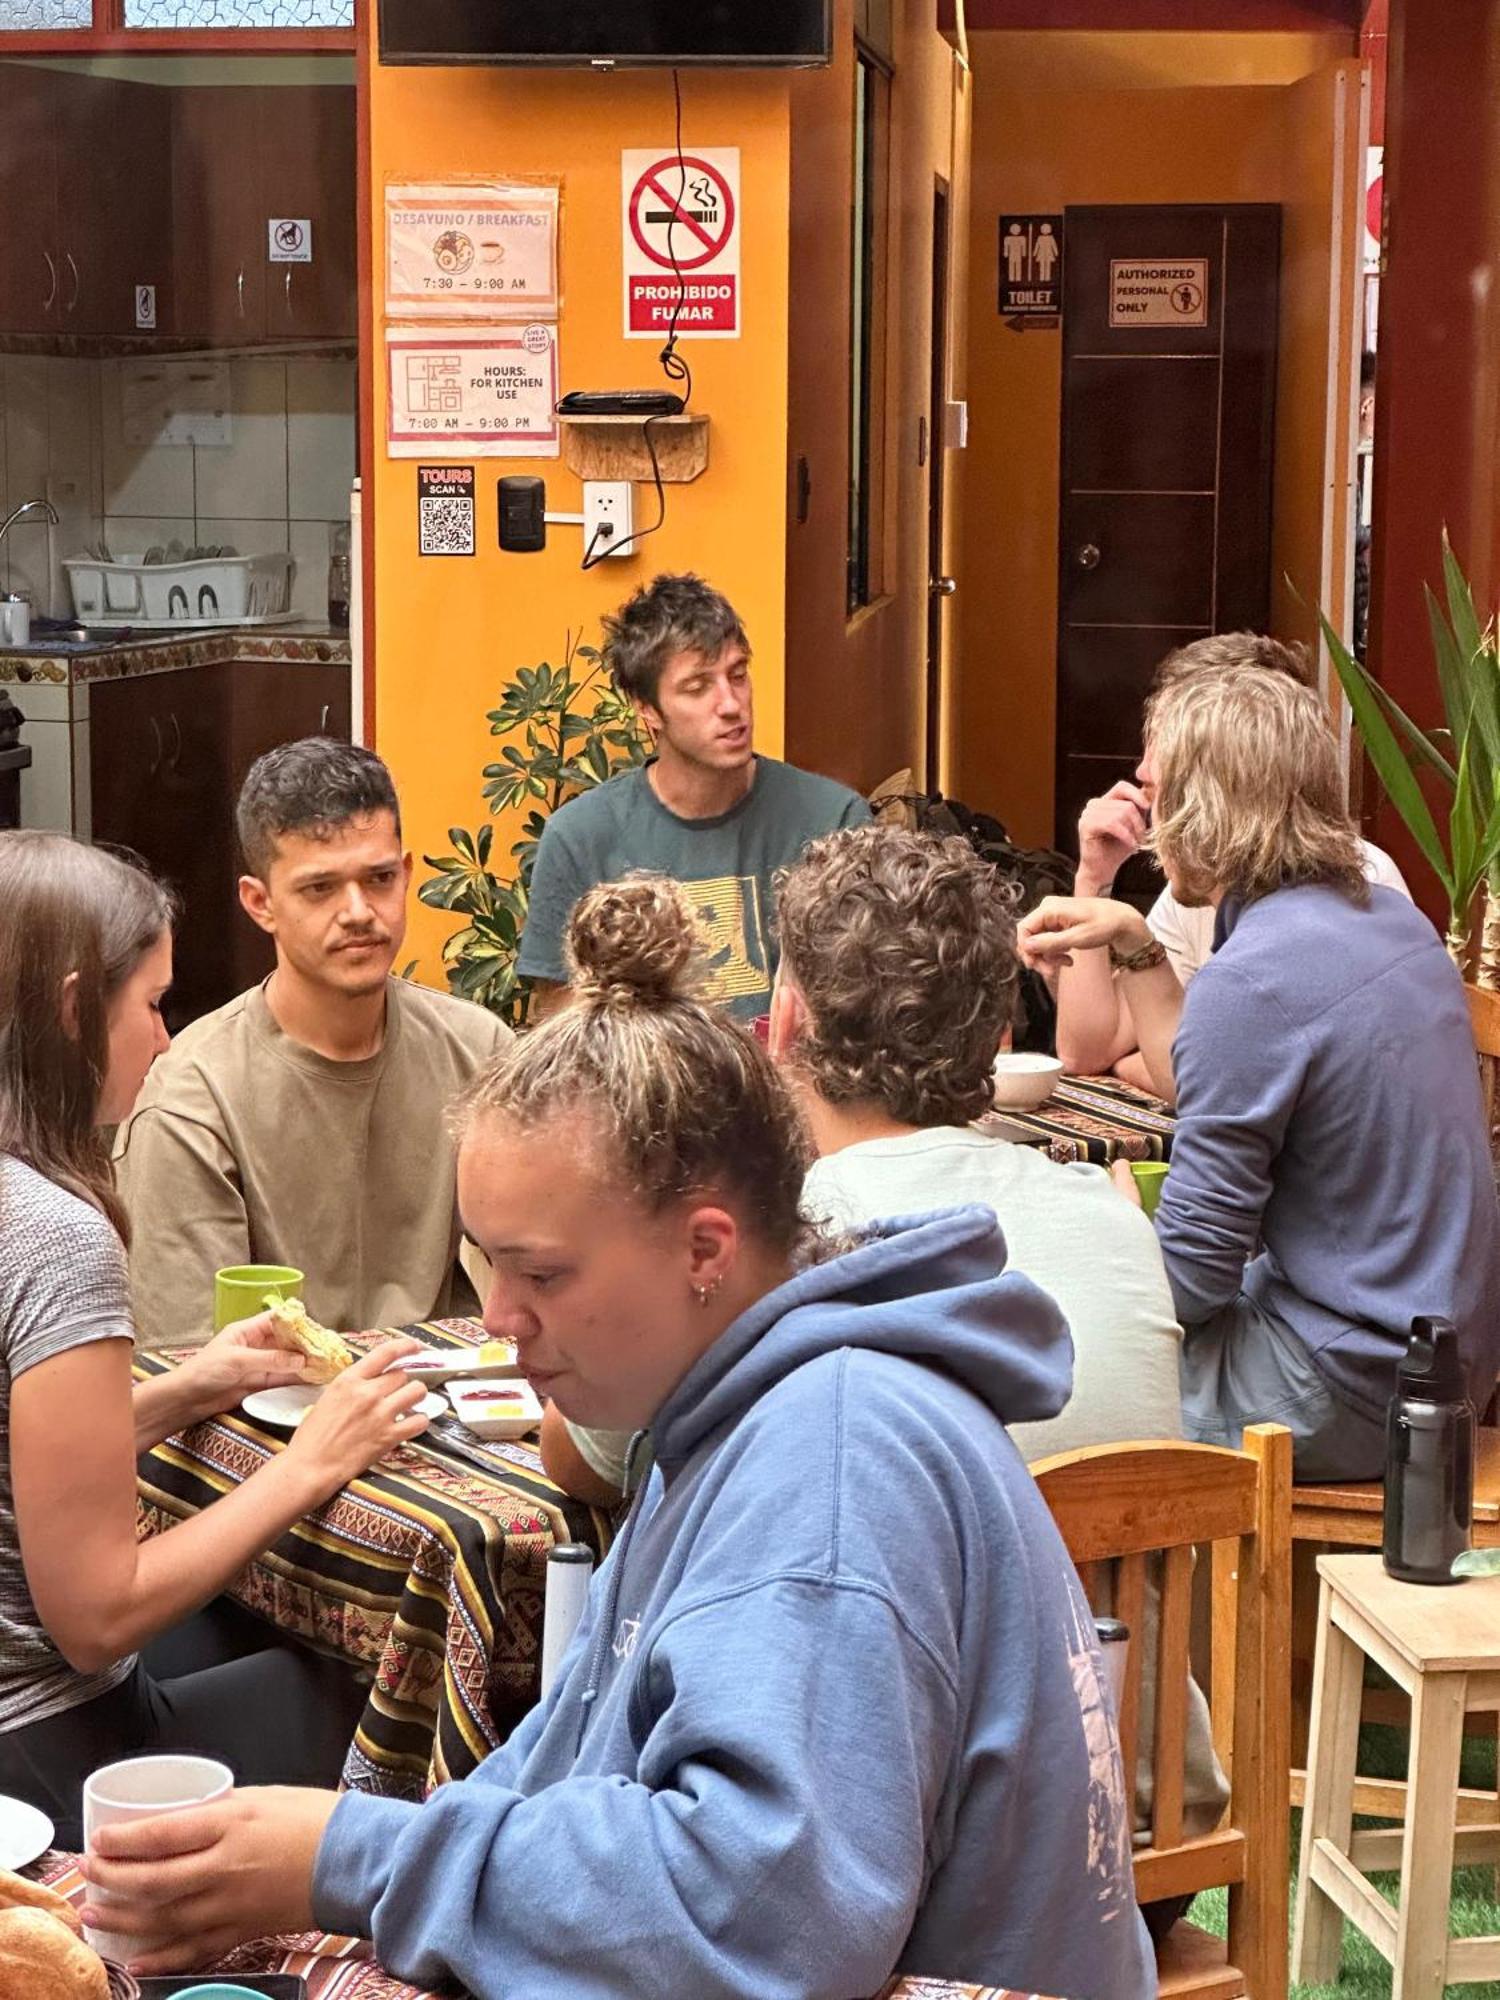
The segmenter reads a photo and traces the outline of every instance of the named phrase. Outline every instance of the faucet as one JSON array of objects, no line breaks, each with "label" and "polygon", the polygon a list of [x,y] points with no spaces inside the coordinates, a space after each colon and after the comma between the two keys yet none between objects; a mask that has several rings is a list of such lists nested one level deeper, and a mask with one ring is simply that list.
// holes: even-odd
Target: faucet
[{"label": "faucet", "polygon": [[43,498],[34,498],[20,503],[0,524],[0,545],[4,542],[5,536],[15,523],[31,515],[39,513],[49,525],[59,526],[59,517],[50,502]]}]

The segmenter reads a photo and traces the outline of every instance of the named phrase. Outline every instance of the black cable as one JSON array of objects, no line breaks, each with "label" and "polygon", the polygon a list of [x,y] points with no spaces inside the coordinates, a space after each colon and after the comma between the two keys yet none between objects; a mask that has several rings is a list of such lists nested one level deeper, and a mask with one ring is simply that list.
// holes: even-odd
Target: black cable
[{"label": "black cable", "polygon": [[678,261],[674,243],[674,232],[678,213],[685,199],[687,173],[682,134],[683,113],[680,74],[675,66],[672,71],[675,121],[675,151],[679,172],[679,188],[676,202],[668,219],[666,243],[668,257],[677,280],[677,294],[673,305],[666,344],[659,354],[659,361],[667,380],[684,383],[683,404],[685,410],[691,401],[692,377],[690,364],[677,352],[678,322],[685,303],[686,277]]},{"label": "black cable", "polygon": [[581,567],[588,570],[618,553],[620,549],[636,544],[658,531],[664,523],[666,510],[665,490],[655,441],[651,432],[651,424],[667,420],[662,414],[646,417],[643,423],[643,433],[651,461],[658,506],[658,517],[651,527],[634,533],[619,542],[612,542],[597,556],[592,552],[600,534],[597,528],[586,551]]}]

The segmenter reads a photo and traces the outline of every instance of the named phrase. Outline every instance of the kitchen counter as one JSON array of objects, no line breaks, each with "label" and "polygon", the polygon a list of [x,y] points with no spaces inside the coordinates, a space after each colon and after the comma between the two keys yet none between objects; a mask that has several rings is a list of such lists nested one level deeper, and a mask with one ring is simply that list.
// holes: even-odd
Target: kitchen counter
[{"label": "kitchen counter", "polygon": [[335,632],[326,623],[295,621],[275,625],[241,626],[174,632],[138,632],[93,644],[58,645],[39,635],[29,647],[0,649],[0,685],[40,684],[77,687],[90,683],[164,673],[240,660],[260,660],[347,666],[353,661],[348,631]]}]

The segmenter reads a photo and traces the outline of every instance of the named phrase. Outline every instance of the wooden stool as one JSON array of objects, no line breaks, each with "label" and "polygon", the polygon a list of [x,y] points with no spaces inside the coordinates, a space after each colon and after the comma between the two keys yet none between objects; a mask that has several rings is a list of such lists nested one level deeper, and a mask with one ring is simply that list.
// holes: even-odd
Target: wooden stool
[{"label": "wooden stool", "polygon": [[[1313,1678],[1313,1656],[1318,1613],[1316,1556],[1333,1548],[1381,1548],[1383,1534],[1383,1482],[1375,1481],[1293,1487],[1292,1754],[1291,1802],[1295,1806],[1304,1804],[1306,1779],[1298,1761],[1306,1750]],[[1474,1548],[1500,1547],[1500,1429],[1485,1425],[1476,1431],[1475,1480],[1471,1539]],[[1404,1811],[1404,1785],[1400,1781],[1359,1779],[1355,1799],[1356,1814],[1400,1818]],[[1490,1824],[1500,1817],[1500,1798],[1495,1791],[1466,1790],[1460,1795],[1459,1822]],[[1399,1695],[1366,1690],[1364,1720],[1407,1726]],[[1469,1733],[1495,1736],[1494,1725],[1471,1723]]]},{"label": "wooden stool", "polygon": [[[1318,1558],[1320,1589],[1311,1734],[1293,1948],[1292,1981],[1331,1985],[1338,1978],[1343,1918],[1351,1920],[1394,1969],[1392,2000],[1441,2000],[1445,1985],[1500,1977],[1500,1935],[1450,1941],[1447,1924],[1454,1863],[1500,1860],[1500,1822],[1458,1827],[1458,1774],[1465,1713],[1500,1709],[1500,1578],[1438,1588],[1404,1584],[1388,1576],[1378,1555],[1337,1555]],[[1375,1660],[1412,1699],[1412,1734],[1403,1828],[1352,1831],[1364,1658]],[[1369,1871],[1397,1868],[1401,1875],[1399,1905],[1395,1911],[1367,1878]]]}]

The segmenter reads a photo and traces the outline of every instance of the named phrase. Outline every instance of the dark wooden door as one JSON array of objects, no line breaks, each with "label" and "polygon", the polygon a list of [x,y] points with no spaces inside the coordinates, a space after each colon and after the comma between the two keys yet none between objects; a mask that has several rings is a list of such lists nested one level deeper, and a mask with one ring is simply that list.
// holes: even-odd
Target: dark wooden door
[{"label": "dark wooden door", "polygon": [[[1169,650],[1215,631],[1264,628],[1269,607],[1280,212],[1274,205],[1069,208],[1066,219],[1059,582],[1056,840],[1062,850],[1075,853],[1077,816],[1085,802],[1134,770],[1140,755],[1142,707],[1156,667]],[[1148,894],[1157,878],[1144,858],[1121,875],[1122,893]]]},{"label": "dark wooden door", "polygon": [[263,340],[266,312],[266,248],[259,123],[265,90],[239,86],[192,86],[173,91],[173,223],[178,333],[233,345]]},{"label": "dark wooden door", "polygon": [[63,293],[56,248],[57,226],[54,111],[59,74],[20,63],[0,63],[0,332],[36,334],[56,328],[56,313]]},{"label": "dark wooden door", "polygon": [[356,335],[356,111],[351,87],[303,86],[265,89],[261,108],[262,198],[266,217],[309,219],[312,226],[312,262],[267,265],[264,332],[269,339]]},{"label": "dark wooden door", "polygon": [[950,250],[950,200],[948,183],[939,177],[934,190],[930,320],[931,338],[928,427],[929,476],[928,527],[928,603],[925,674],[925,783],[928,791],[937,791],[941,782],[944,612],[946,600],[954,592],[954,580],[944,573],[945,530],[948,313]]}]

